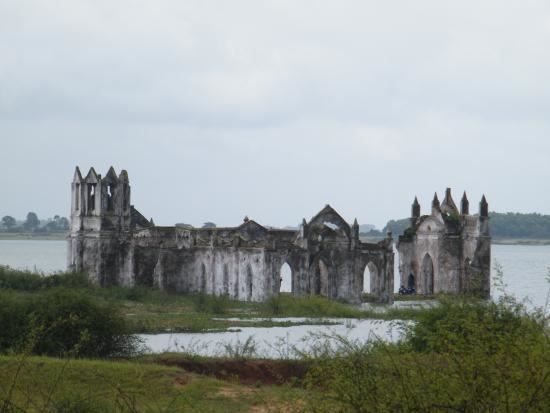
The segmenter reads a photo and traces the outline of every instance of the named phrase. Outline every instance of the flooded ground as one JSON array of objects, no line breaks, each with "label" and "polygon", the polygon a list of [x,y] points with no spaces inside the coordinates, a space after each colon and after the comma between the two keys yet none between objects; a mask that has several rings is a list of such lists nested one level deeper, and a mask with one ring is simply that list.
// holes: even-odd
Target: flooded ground
[{"label": "flooded ground", "polygon": [[[400,322],[394,321],[343,319],[322,319],[340,324],[334,325],[303,325],[290,327],[250,328],[244,327],[234,331],[219,333],[176,334],[140,335],[146,345],[153,353],[172,352],[183,352],[206,356],[221,356],[230,354],[237,351],[242,351],[247,342],[254,345],[255,355],[264,358],[293,358],[300,352],[309,352],[314,345],[325,344],[336,345],[338,336],[354,341],[381,340],[395,342],[401,337]],[[304,322],[306,319],[301,318],[272,319],[278,321]]]}]

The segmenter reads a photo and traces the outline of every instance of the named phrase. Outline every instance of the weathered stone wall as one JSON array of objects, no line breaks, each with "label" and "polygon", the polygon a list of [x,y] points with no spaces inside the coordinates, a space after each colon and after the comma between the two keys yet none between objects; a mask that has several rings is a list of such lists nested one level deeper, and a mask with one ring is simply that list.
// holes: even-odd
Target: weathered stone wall
[{"label": "weathered stone wall", "polygon": [[130,189],[127,173],[123,171],[118,179],[112,167],[104,180],[92,169],[85,179],[77,168],[72,186],[72,227],[68,242],[68,268],[88,273],[91,280],[101,285],[145,285],[181,293],[225,294],[232,298],[244,301],[262,301],[280,292],[282,266],[288,263],[292,272],[292,292],[296,295],[316,294],[348,302],[361,302],[364,272],[367,265],[373,268],[371,278],[372,292],[380,302],[392,303],[393,299],[393,245],[391,237],[378,244],[367,244],[360,241],[357,221],[352,227],[333,209],[328,205],[307,223],[305,219],[298,231],[268,229],[247,218],[240,227],[202,229],[155,226],[130,205]]}]

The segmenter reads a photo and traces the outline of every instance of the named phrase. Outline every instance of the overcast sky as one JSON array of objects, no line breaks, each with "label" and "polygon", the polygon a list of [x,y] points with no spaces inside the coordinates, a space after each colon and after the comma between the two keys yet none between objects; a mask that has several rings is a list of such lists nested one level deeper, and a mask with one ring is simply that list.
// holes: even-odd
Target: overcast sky
[{"label": "overcast sky", "polygon": [[220,225],[239,225],[246,214],[264,225],[289,226],[313,215],[329,202],[347,219],[383,226],[388,219],[408,216],[415,194],[426,212],[435,191],[453,187],[457,202],[465,188],[475,206],[485,192],[492,210],[550,213],[550,4],[549,0],[435,1],[295,0],[251,1],[29,0],[0,0],[0,216],[10,214],[22,219],[30,209],[41,217],[70,214],[70,183],[76,164],[86,173],[91,165],[104,175],[110,165],[129,171],[135,207],[158,224],[215,222]]}]

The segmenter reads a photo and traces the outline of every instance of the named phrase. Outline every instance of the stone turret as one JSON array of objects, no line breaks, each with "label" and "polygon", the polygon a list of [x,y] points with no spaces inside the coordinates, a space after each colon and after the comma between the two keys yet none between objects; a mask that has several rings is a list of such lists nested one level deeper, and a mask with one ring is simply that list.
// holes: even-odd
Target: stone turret
[{"label": "stone turret", "polygon": [[480,212],[479,210],[480,217],[485,218],[487,218],[489,215],[489,208],[488,203],[485,196],[484,194],[480,203]]},{"label": "stone turret", "polygon": [[432,202],[432,215],[436,215],[436,214],[441,212],[441,207],[440,202],[438,197],[437,192],[434,194],[434,198]]},{"label": "stone turret", "polygon": [[464,215],[469,215],[469,201],[467,197],[466,191],[465,190],[461,201],[461,214]]},{"label": "stone turret", "polygon": [[353,239],[358,240],[359,238],[359,226],[357,218],[355,218],[354,222],[351,229],[352,229],[352,237]]},{"label": "stone turret", "polygon": [[443,214],[452,215],[458,215],[458,209],[452,197],[451,190],[452,189],[448,188],[447,187],[445,197],[441,205],[441,211]]}]

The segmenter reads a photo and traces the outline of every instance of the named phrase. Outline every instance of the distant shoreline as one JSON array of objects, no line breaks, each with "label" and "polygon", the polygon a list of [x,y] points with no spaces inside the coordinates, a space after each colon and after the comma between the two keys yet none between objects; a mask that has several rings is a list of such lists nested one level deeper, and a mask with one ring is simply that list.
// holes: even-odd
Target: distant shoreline
[{"label": "distant shoreline", "polygon": [[[550,245],[550,239],[533,239],[525,238],[527,239],[503,238],[492,238],[492,245],[513,245],[536,246],[543,246]],[[361,241],[371,243],[376,243],[381,241],[385,238],[381,238],[367,237],[361,236]]]},{"label": "distant shoreline", "polygon": [[61,241],[66,240],[68,233],[57,233],[43,234],[21,233],[0,233],[0,240],[35,240],[42,241],[40,240],[47,241]]},{"label": "distant shoreline", "polygon": [[492,242],[493,245],[520,245],[533,246],[550,245],[550,239],[493,239]]},{"label": "distant shoreline", "polygon": [[[0,240],[25,240],[48,241],[65,241],[68,234],[64,233],[36,234],[28,233],[0,233]],[[515,239],[511,238],[507,239],[499,238],[495,238],[491,241],[493,245],[514,245],[537,246],[541,246],[550,245],[550,239]],[[381,242],[384,238],[363,237],[362,235],[361,239],[363,242],[374,243]]]}]

